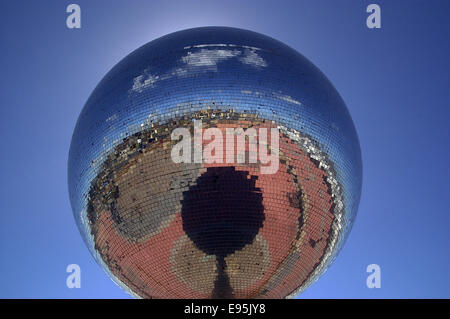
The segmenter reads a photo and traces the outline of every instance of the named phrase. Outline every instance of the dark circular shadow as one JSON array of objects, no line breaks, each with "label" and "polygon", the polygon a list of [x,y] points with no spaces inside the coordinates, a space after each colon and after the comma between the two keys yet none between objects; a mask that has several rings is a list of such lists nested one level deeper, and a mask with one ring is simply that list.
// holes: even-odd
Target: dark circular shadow
[{"label": "dark circular shadow", "polygon": [[262,204],[262,195],[260,189],[255,187],[256,176],[248,177],[248,171],[236,171],[234,167],[211,167],[196,180],[196,185],[192,185],[183,195],[181,215],[183,223],[183,229],[196,246],[207,254],[225,257],[251,243],[262,226],[264,219],[264,208]]}]

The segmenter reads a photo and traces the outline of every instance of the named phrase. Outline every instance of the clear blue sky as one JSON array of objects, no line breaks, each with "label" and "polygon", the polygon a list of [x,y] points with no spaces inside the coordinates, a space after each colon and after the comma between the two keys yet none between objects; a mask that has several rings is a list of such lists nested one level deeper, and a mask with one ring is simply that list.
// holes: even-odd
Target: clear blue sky
[{"label": "clear blue sky", "polygon": [[[0,3],[1,138],[0,143],[0,298],[129,298],[126,294],[108,278],[90,255],[79,234],[72,215],[67,190],[67,160],[71,136],[78,116],[88,96],[107,71],[126,55],[143,44],[171,32],[196,26],[219,25],[248,29],[274,37],[301,52],[326,74],[346,102],[358,131],[362,150],[364,175],[362,197],[357,219],[347,242],[336,261],[322,277],[301,296],[307,298],[450,298],[450,198],[449,194],[450,46],[450,1],[351,0],[265,1],[210,0],[160,1],[113,0],[29,1],[17,0]],[[370,31],[365,25],[365,9],[370,2],[380,4],[382,11],[382,29]],[[82,29],[70,31],[65,24],[65,7],[71,3],[80,4],[82,12]],[[82,272],[81,289],[67,289],[65,267],[72,263],[80,264]],[[382,272],[381,289],[367,289],[365,268],[372,263],[379,264]]]}]

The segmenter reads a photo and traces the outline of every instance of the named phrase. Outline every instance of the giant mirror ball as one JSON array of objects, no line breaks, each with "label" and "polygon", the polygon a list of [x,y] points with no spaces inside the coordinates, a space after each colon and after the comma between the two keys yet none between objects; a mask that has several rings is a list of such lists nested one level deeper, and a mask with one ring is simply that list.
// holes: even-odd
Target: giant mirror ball
[{"label": "giant mirror ball", "polygon": [[[295,296],[319,278],[336,257],[351,229],[360,199],[362,176],[361,152],[354,125],[342,98],[320,70],[299,53],[279,41],[254,32],[228,27],[203,27],[176,32],[154,40],[132,52],[110,70],[91,94],[78,119],[73,135],[69,154],[68,175],[70,198],[74,216],[83,238],[95,259],[114,281],[133,296],[143,298],[283,298]],[[218,146],[209,155],[227,154],[227,160],[212,160],[208,157],[196,157],[195,145],[205,152],[211,144]],[[278,155],[277,162],[263,161],[263,150],[269,155]],[[173,137],[177,128],[192,134]],[[188,147],[174,153],[174,148],[184,141]],[[269,173],[263,169],[275,163],[277,169]],[[175,160],[173,154],[185,156],[183,161]],[[264,129],[269,137],[262,139]]]}]

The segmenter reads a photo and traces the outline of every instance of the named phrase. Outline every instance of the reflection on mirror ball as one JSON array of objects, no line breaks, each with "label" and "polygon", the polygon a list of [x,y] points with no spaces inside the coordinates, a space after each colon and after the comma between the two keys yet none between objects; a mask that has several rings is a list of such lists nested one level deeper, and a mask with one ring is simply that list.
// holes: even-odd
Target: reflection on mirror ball
[{"label": "reflection on mirror ball", "polygon": [[[295,296],[319,278],[336,257],[351,229],[357,210],[361,191],[362,169],[359,141],[352,121],[344,102],[327,78],[306,58],[281,42],[255,32],[225,27],[203,27],[176,32],[150,42],[133,52],[113,67],[91,94],[78,119],[70,147],[68,171],[70,199],[75,219],[86,244],[99,264],[114,281],[135,297],[150,298],[282,298]],[[213,142],[220,142],[211,154],[229,156],[233,160],[211,161],[205,157],[194,159],[196,135],[204,137],[199,144],[204,153]],[[181,162],[173,158],[174,146],[182,140],[190,147],[179,153],[189,159]],[[263,161],[261,150],[276,156],[276,170],[266,173],[268,162]],[[184,128],[192,139],[174,137],[174,130]],[[263,130],[276,133],[263,140]],[[214,138],[205,138],[210,130],[215,131]]]}]

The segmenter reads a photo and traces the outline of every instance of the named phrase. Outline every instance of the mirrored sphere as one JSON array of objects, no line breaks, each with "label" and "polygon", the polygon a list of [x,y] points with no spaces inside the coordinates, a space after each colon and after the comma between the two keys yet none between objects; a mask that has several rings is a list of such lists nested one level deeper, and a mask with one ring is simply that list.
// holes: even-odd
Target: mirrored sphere
[{"label": "mirrored sphere", "polygon": [[321,71],[295,50],[272,38],[250,31],[225,27],[203,27],[176,32],[152,41],[132,52],[110,70],[91,94],[80,114],[71,142],[68,165],[69,193],[74,216],[84,240],[97,262],[114,281],[133,296],[145,298],[282,298],[295,296],[319,278],[336,257],[352,227],[361,194],[362,170],[360,146],[353,122],[341,97]]}]

